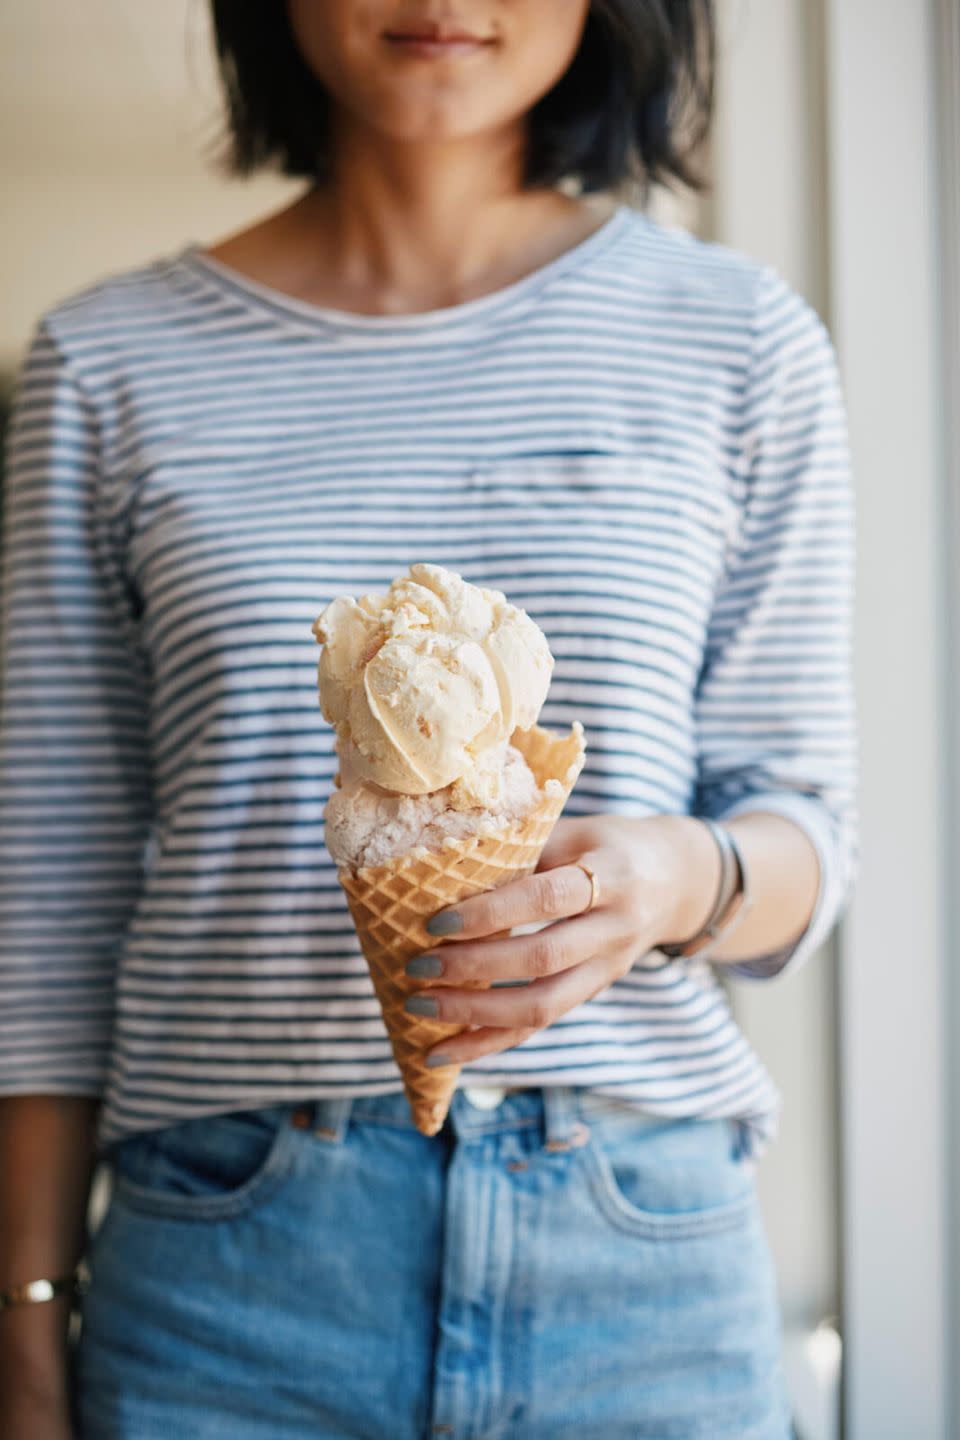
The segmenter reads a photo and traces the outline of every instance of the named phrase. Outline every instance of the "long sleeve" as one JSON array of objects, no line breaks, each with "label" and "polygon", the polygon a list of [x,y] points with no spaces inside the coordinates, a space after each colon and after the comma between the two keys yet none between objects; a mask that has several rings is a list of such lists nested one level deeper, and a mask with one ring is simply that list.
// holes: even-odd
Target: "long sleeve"
[{"label": "long sleeve", "polygon": [[856,865],[855,740],[850,651],[854,557],[853,505],[844,413],[834,352],[822,323],[773,271],[762,271],[757,303],[753,358],[744,393],[741,444],[743,494],[740,522],[712,614],[697,699],[699,776],[696,812],[719,820],[758,810],[782,815],[801,827],[813,843],[821,865],[819,894],[812,920],[796,944],[780,952],[724,968],[745,977],[764,978],[798,965],[825,939],[847,901]]},{"label": "long sleeve", "polygon": [[8,442],[4,505],[0,687],[0,1092],[100,1094],[109,1062],[116,960],[140,887],[151,811],[147,735],[147,675],[135,644],[133,615],[108,530],[98,505],[99,437],[96,413],[69,360],[60,353],[47,323],[40,324],[21,373]]}]

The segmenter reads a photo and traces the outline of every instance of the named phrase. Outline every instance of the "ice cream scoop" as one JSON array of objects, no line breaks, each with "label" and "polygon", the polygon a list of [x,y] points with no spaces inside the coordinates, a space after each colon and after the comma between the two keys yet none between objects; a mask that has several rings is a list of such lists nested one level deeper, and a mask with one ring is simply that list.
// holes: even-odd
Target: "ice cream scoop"
[{"label": "ice cream scoop", "polygon": [[485,803],[502,770],[503,746],[515,730],[534,726],[546,695],[554,663],[546,639],[534,621],[500,592],[473,586],[449,570],[430,564],[415,564],[381,596],[339,597],[326,606],[312,628],[322,648],[318,671],[321,710],[336,732],[343,782],[363,780],[402,795],[425,795],[460,782],[462,794],[453,803]]},{"label": "ice cream scoop", "polygon": [[472,836],[491,835],[522,822],[541,800],[536,779],[520,751],[508,745],[502,758],[498,753],[498,795],[485,807],[467,808],[457,804],[451,788],[417,796],[392,793],[361,780],[334,790],[327,802],[324,813],[326,846],[338,867],[357,868],[382,865],[421,848],[441,851],[450,840],[469,840]]}]

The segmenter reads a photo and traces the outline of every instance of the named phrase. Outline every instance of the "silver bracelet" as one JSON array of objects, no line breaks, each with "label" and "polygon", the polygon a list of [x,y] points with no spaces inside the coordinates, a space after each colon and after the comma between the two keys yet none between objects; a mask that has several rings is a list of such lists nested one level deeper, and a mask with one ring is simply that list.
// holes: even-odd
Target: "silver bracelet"
[{"label": "silver bracelet", "polygon": [[731,833],[724,827],[705,817],[697,817],[711,832],[720,852],[721,874],[716,896],[710,915],[698,933],[685,942],[672,944],[661,944],[657,948],[669,958],[688,958],[701,953],[727,937],[744,917],[750,906],[750,898],[747,871],[741,850]]}]

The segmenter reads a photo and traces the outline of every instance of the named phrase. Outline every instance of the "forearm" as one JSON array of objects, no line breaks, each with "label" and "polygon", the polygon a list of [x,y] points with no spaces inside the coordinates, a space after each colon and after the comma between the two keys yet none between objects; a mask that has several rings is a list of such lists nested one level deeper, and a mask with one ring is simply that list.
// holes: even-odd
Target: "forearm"
[{"label": "forearm", "polygon": [[[0,1290],[38,1278],[52,1278],[72,1272],[83,1246],[86,1208],[93,1165],[93,1140],[97,1101],[79,1097],[28,1096],[0,1099]],[[0,1400],[7,1400],[16,1386],[47,1389],[60,1384],[70,1305],[66,1296],[45,1303],[16,1306],[0,1314]]]},{"label": "forearm", "polygon": [[[725,825],[739,844],[749,876],[751,903],[748,913],[737,923],[728,940],[708,952],[711,962],[737,962],[775,953],[793,944],[804,933],[813,915],[820,885],[819,860],[813,844],[799,826],[778,815],[757,812],[735,818]],[[664,941],[682,941],[698,933],[710,914],[719,883],[720,865],[717,846],[707,827],[692,818],[662,817],[665,835],[674,857],[676,880],[676,907],[670,923],[674,933],[663,936]]]}]

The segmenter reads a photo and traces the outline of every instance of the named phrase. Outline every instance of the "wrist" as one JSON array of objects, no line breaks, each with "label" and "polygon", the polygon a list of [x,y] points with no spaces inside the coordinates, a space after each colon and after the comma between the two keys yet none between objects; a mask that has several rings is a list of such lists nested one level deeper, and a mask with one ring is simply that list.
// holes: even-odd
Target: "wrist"
[{"label": "wrist", "polygon": [[26,1360],[33,1358],[40,1360],[57,1353],[66,1340],[69,1329],[72,1306],[68,1297],[61,1297],[43,1306],[32,1306],[12,1309],[0,1317],[0,1351],[5,1355],[16,1355]]},{"label": "wrist", "polygon": [[15,1306],[0,1314],[0,1372],[13,1368],[26,1377],[30,1375],[46,1385],[56,1377],[66,1352],[74,1307],[74,1296],[64,1293],[45,1303]]},{"label": "wrist", "polygon": [[721,879],[721,857],[715,840],[707,826],[694,817],[683,815],[661,815],[654,820],[662,839],[665,853],[667,881],[664,887],[663,912],[657,944],[682,944],[700,932],[712,913]]}]

